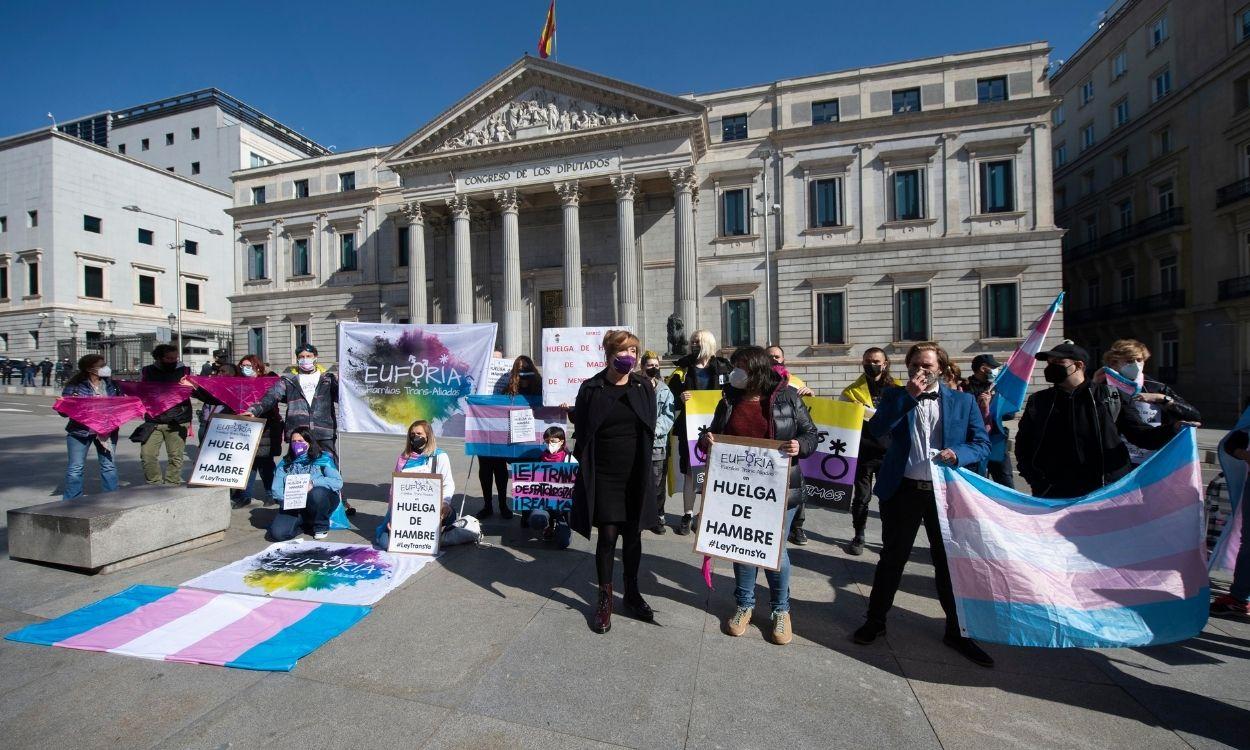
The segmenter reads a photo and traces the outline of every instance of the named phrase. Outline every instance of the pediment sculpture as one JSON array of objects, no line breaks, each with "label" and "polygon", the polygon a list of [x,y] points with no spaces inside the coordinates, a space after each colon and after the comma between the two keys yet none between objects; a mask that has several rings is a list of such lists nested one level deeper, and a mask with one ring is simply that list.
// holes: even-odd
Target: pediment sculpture
[{"label": "pediment sculpture", "polygon": [[589,102],[536,88],[503,106],[484,120],[446,140],[436,151],[444,151],[507,142],[517,139],[519,131],[535,130],[535,134],[552,134],[585,130],[637,121],[641,118],[637,114],[624,109]]}]

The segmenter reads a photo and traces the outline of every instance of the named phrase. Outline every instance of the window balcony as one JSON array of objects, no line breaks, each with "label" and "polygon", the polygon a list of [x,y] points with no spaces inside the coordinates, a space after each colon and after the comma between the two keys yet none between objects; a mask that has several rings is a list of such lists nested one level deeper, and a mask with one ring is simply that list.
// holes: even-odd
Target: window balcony
[{"label": "window balcony", "polygon": [[1245,178],[1224,186],[1217,189],[1216,204],[1217,208],[1239,201],[1250,196],[1250,178]]},{"label": "window balcony", "polygon": [[1250,275],[1221,280],[1218,285],[1218,299],[1222,301],[1250,297]]},{"label": "window balcony", "polygon": [[1155,233],[1184,223],[1183,208],[1174,207],[1128,226],[1100,236],[1096,239],[1071,247],[1063,253],[1065,260],[1072,261],[1091,256],[1105,250]]},{"label": "window balcony", "polygon": [[1066,319],[1073,324],[1081,324],[1099,320],[1107,320],[1136,315],[1142,315],[1176,309],[1184,307],[1186,296],[1184,290],[1180,289],[1149,296],[1105,305],[1066,312]]}]

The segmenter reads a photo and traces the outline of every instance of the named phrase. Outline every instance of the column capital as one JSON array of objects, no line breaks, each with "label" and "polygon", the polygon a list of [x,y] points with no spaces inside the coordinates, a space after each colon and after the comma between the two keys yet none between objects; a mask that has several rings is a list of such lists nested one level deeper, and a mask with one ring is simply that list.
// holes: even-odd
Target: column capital
[{"label": "column capital", "polygon": [[445,200],[452,216],[457,219],[469,219],[470,203],[469,198],[464,195],[456,195]]},{"label": "column capital", "polygon": [[554,187],[561,199],[564,206],[578,206],[582,195],[580,190],[578,181],[575,180],[571,181],[554,183]]},{"label": "column capital", "polygon": [[421,203],[417,202],[412,202],[403,206],[401,213],[405,218],[409,225],[413,225],[424,226],[425,212]]},{"label": "column capital", "polygon": [[631,174],[614,175],[610,179],[612,185],[616,193],[618,200],[631,200],[638,194],[639,189],[635,175]]},{"label": "column capital", "polygon": [[511,188],[502,190],[494,191],[494,199],[499,205],[501,210],[506,213],[511,212],[517,212],[519,208],[520,196],[516,189]]},{"label": "column capital", "polygon": [[685,191],[693,192],[697,191],[697,179],[694,168],[691,166],[669,169],[669,176],[673,183],[675,192],[679,193]]}]

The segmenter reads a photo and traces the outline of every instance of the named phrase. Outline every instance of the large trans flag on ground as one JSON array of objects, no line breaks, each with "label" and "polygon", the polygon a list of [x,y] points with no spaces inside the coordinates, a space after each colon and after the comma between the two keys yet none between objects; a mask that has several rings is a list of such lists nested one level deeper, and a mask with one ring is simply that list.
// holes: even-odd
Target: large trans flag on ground
[{"label": "large trans flag on ground", "polygon": [[970,638],[1019,646],[1115,648],[1155,645],[1185,640],[1200,632],[1208,619],[1209,592],[1204,550],[1203,500],[1195,431],[1187,428],[1128,476],[1087,496],[1071,499],[1036,498],[1008,489],[966,470],[945,467],[934,486],[961,630]]},{"label": "large trans flag on ground", "polygon": [[1241,415],[1233,430],[1221,440],[1218,449],[1218,456],[1225,478],[1232,507],[1229,517],[1224,526],[1210,559],[1209,568],[1213,571],[1233,572],[1244,534],[1244,511],[1241,506],[1243,502],[1247,483],[1248,468],[1246,462],[1237,459],[1225,452],[1225,443],[1235,432],[1250,430],[1250,408]]},{"label": "large trans flag on ground", "polygon": [[1030,379],[1037,361],[1035,356],[1042,348],[1054,317],[1062,307],[1064,293],[1060,292],[1049,308],[1034,324],[1027,337],[1011,356],[994,382],[994,395],[989,406],[989,415],[995,429],[990,432],[991,448],[990,461],[1003,461],[1006,454],[1006,436],[1002,421],[1005,416],[1019,411],[1024,404]]}]

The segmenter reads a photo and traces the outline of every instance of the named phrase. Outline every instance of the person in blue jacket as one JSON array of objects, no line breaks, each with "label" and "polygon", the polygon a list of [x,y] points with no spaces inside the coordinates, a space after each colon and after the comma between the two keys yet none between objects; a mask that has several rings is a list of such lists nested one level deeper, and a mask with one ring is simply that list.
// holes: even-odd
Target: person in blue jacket
[{"label": "person in blue jacket", "polygon": [[890,443],[878,474],[876,493],[879,499],[883,542],[870,596],[866,623],[854,633],[854,642],[867,645],[886,632],[885,620],[899,587],[921,523],[925,526],[935,571],[935,583],[946,620],[945,644],[980,666],[991,667],[994,660],[971,639],[961,636],[946,554],[943,544],[933,486],[942,477],[935,465],[975,467],[988,456],[990,445],[979,409],[972,395],[954,390],[941,383],[943,373],[949,369],[950,359],[944,349],[931,341],[912,345],[905,360],[909,377],[904,387],[886,390],[877,411],[866,427],[877,440],[889,436]]},{"label": "person in blue jacket", "polygon": [[[108,435],[99,435],[83,424],[72,419],[66,424],[68,460],[63,496],[66,501],[83,495],[83,479],[86,457],[93,444],[96,449],[101,479],[101,492],[115,491],[118,486],[118,475],[115,463],[115,453],[118,437],[117,429]],[[123,395],[111,378],[111,372],[104,357],[98,354],[88,354],[79,359],[77,372],[66,382],[62,393],[62,397],[119,397]]]},{"label": "person in blue jacket", "polygon": [[[330,453],[321,449],[308,427],[301,427],[291,431],[288,454],[276,465],[271,496],[282,505],[269,529],[269,536],[275,541],[285,541],[298,535],[301,526],[310,526],[315,539],[325,539],[330,527],[330,517],[338,502],[338,494],[343,486],[343,480]],[[284,499],[287,476],[297,474],[311,474],[311,484],[304,509],[286,510]]]}]

